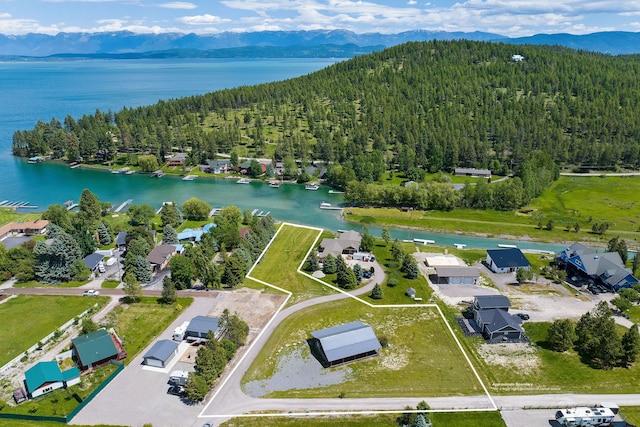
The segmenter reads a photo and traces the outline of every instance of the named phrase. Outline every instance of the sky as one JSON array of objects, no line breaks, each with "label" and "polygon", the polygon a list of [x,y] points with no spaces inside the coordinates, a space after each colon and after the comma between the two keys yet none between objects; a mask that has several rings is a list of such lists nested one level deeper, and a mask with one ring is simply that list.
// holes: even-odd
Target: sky
[{"label": "sky", "polygon": [[199,0],[181,1],[127,0],[0,0],[0,34],[19,35],[30,33],[57,34],[61,32],[90,32],[131,31],[137,33],[159,33],[172,32],[206,34],[225,32],[316,30],[344,29],[359,33],[397,33],[409,30],[454,31],[470,32],[481,31],[516,37],[545,33],[585,34],[602,31],[640,31],[640,0],[355,0]]}]

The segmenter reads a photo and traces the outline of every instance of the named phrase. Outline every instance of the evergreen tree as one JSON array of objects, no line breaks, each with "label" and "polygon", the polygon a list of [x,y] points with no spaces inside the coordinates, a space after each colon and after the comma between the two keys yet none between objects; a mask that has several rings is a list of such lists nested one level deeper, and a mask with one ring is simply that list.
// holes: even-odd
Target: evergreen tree
[{"label": "evergreen tree", "polygon": [[370,295],[370,298],[378,300],[383,298],[383,292],[379,284],[375,284]]},{"label": "evergreen tree", "polygon": [[160,211],[161,225],[166,228],[167,224],[173,227],[179,226],[181,222],[181,215],[179,211],[175,202],[170,203],[164,203]]},{"label": "evergreen tree", "polygon": [[176,231],[171,225],[167,225],[164,227],[163,234],[163,243],[166,244],[177,244],[179,243],[178,238],[178,236]]},{"label": "evergreen tree", "polygon": [[319,260],[317,254],[313,251],[312,251],[307,260],[306,270],[312,272],[314,272],[320,269],[319,264]]},{"label": "evergreen tree", "polygon": [[111,234],[109,228],[102,221],[98,226],[98,234],[100,245],[105,246],[111,244],[112,240]]},{"label": "evergreen tree", "polygon": [[222,283],[227,287],[234,288],[241,284],[243,282],[246,272],[244,264],[242,260],[235,256],[230,256],[224,264],[224,267],[221,279]]},{"label": "evergreen tree", "polygon": [[363,232],[361,240],[360,249],[365,252],[372,252],[375,246],[375,238],[370,234],[369,233],[366,227],[363,231]]},{"label": "evergreen tree", "polygon": [[224,309],[220,319],[221,323],[220,327],[225,331],[224,336],[232,342],[238,347],[239,347],[245,344],[249,331],[249,326],[236,314],[231,315],[228,309]]},{"label": "evergreen tree", "polygon": [[84,189],[81,195],[78,208],[79,210],[79,214],[91,223],[94,224],[100,220],[102,211],[101,204],[97,196],[88,189]]},{"label": "evergreen tree", "polygon": [[419,275],[419,270],[417,262],[413,256],[406,254],[403,261],[402,266],[402,270],[405,274],[408,279],[416,279]]},{"label": "evergreen tree", "polygon": [[575,345],[578,352],[581,356],[589,360],[593,367],[603,369],[609,369],[617,365],[622,355],[622,349],[620,337],[618,336],[614,319],[606,301],[601,301],[592,312],[588,312],[583,315],[578,322],[575,329],[576,335],[576,341]]},{"label": "evergreen tree", "polygon": [[626,367],[630,367],[635,362],[640,351],[640,335],[638,331],[638,326],[634,324],[623,334],[621,342],[622,348],[622,352],[621,365]]},{"label": "evergreen tree", "polygon": [[624,239],[620,239],[618,235],[609,240],[607,248],[607,252],[617,252],[624,263],[626,263],[628,256],[628,250],[626,242]]},{"label": "evergreen tree", "polygon": [[357,285],[357,280],[355,274],[352,269],[348,267],[343,257],[338,255],[337,260],[337,282],[338,286],[344,289],[354,289]]},{"label": "evergreen tree", "polygon": [[165,275],[163,278],[163,282],[162,299],[165,304],[174,304],[177,299],[177,293],[175,285],[169,275]]},{"label": "evergreen tree", "polygon": [[152,278],[152,270],[151,265],[145,257],[141,256],[137,256],[134,260],[132,267],[132,271],[138,281],[142,283],[147,283],[151,282]]},{"label": "evergreen tree", "polygon": [[356,278],[357,285],[358,284],[360,284],[362,280],[363,276],[363,270],[360,264],[355,264],[352,269]]},{"label": "evergreen tree", "polygon": [[186,395],[188,399],[194,402],[199,402],[203,400],[206,396],[209,390],[207,383],[204,378],[196,373],[193,372],[188,375],[187,383],[185,389]]},{"label": "evergreen tree", "polygon": [[336,258],[334,257],[330,254],[329,254],[324,258],[323,263],[323,270],[322,268],[323,273],[327,274],[331,274],[336,273],[337,269],[337,265]]},{"label": "evergreen tree", "polygon": [[568,319],[555,320],[548,328],[547,339],[552,349],[557,352],[563,352],[568,350],[573,347],[573,344],[576,338],[573,322]]}]

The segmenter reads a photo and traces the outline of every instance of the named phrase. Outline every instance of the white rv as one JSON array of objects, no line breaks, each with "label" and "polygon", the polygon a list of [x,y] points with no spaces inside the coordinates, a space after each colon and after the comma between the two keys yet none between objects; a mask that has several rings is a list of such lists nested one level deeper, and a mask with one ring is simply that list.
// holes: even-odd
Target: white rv
[{"label": "white rv", "polygon": [[187,322],[185,322],[181,325],[176,328],[175,329],[173,335],[173,340],[177,341],[181,341],[185,339],[184,338],[185,332],[189,324],[188,320]]},{"label": "white rv", "polygon": [[614,421],[615,414],[610,408],[604,407],[595,408],[581,407],[575,407],[577,408],[566,409],[557,411],[555,417],[558,422],[562,425],[571,427],[594,426],[608,426]]}]

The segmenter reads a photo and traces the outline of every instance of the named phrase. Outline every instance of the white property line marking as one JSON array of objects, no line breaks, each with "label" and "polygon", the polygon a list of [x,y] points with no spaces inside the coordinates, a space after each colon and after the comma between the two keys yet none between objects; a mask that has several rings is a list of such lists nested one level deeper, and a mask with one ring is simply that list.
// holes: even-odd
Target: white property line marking
[{"label": "white property line marking", "polygon": [[[320,228],[283,222],[251,268],[245,277],[261,284],[275,289],[288,295],[283,303],[277,310],[223,381],[217,386],[216,390],[197,418],[276,417],[296,417],[348,415],[366,415],[412,413],[438,413],[490,412],[497,411],[498,407],[489,392],[453,330],[447,321],[440,307],[436,304],[373,304],[308,274],[300,269],[313,249],[324,230]],[[267,329],[287,303],[294,293],[251,276],[252,272],[261,260],[284,226],[288,226],[313,230],[318,230],[318,234],[297,269],[297,273],[301,274],[317,282],[372,308],[436,308],[442,321],[443,321],[485,393],[493,408],[451,409],[425,410],[371,410],[349,411],[321,411],[258,413],[228,414],[218,415],[203,415],[222,389],[254,347]]]}]

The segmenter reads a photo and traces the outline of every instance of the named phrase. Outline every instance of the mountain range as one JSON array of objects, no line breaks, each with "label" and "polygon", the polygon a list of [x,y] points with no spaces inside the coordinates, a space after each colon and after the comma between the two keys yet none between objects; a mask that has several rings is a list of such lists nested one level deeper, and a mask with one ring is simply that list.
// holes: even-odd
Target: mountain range
[{"label": "mountain range", "polygon": [[84,33],[62,33],[51,35],[31,33],[24,35],[0,35],[0,56],[5,58],[34,57],[40,58],[47,57],[109,57],[113,58],[224,57],[349,57],[412,41],[445,40],[463,39],[517,44],[558,45],[575,49],[605,53],[614,55],[640,53],[640,33],[630,32],[602,32],[583,35],[559,34],[539,34],[527,37],[511,38],[497,34],[482,32],[410,31],[394,34],[368,33],[360,34],[344,30],[270,31],[239,33],[229,32],[207,35],[186,34],[182,33],[142,34],[124,31],[118,32]]}]

